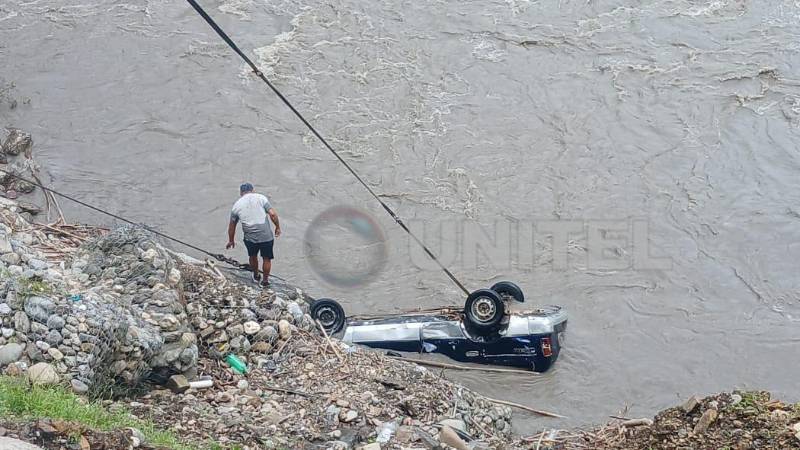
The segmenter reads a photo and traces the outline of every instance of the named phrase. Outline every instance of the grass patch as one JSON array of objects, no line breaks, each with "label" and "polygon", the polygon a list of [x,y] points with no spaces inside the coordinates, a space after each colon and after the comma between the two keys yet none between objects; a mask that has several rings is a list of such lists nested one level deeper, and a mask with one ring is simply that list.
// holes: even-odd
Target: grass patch
[{"label": "grass patch", "polygon": [[21,297],[26,298],[34,296],[49,295],[54,294],[55,292],[54,288],[46,282],[42,280],[32,278],[28,279],[19,278],[17,281],[17,292]]},{"label": "grass patch", "polygon": [[88,402],[62,387],[33,386],[23,379],[4,376],[0,376],[0,416],[24,420],[45,418],[60,419],[77,422],[90,428],[106,431],[130,427],[139,429],[145,436],[151,445],[162,446],[177,450],[197,450],[199,446],[184,444],[174,433],[158,428],[153,422],[136,418],[125,411],[109,411],[97,402]]}]

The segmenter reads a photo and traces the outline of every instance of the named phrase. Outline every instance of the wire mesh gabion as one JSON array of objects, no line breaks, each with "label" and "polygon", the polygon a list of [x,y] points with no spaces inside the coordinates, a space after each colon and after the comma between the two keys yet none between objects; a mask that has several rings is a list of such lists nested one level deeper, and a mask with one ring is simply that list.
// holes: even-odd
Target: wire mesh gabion
[{"label": "wire mesh gabion", "polygon": [[170,374],[190,371],[195,368],[198,356],[196,340],[181,302],[180,274],[169,254],[157,243],[149,232],[134,226],[125,226],[112,230],[107,234],[87,243],[72,256],[70,267],[72,271],[79,274],[91,288],[69,307],[79,323],[79,355],[84,356],[76,368],[78,378],[89,386],[96,396],[109,396],[134,387],[153,371]]}]

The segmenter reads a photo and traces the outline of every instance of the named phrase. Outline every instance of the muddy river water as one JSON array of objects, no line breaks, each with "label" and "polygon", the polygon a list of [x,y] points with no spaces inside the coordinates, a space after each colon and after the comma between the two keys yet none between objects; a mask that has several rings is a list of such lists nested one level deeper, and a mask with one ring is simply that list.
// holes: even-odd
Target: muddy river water
[{"label": "muddy river water", "polygon": [[[740,387],[767,388],[789,400],[799,400],[800,328],[800,4],[797,0],[506,1],[207,0],[201,2],[383,198],[427,240],[471,289],[509,278],[524,287],[530,304],[560,304],[571,313],[565,350],[555,368],[541,377],[470,373],[451,375],[487,395],[522,402],[569,416],[563,421],[518,415],[518,432],[596,422],[628,406],[630,416],[649,415],[690,395]],[[282,219],[284,234],[277,243],[275,271],[314,293],[335,296],[353,313],[385,312],[463,302],[463,297],[444,275],[430,267],[405,235],[332,157],[222,43],[186,3],[178,0],[0,0],[0,125],[24,128],[34,135],[36,155],[53,187],[222,253],[228,213],[240,182],[248,180],[270,196]],[[330,285],[307,261],[305,249],[307,225],[325,209],[337,205],[353,206],[373,216],[387,237],[388,256],[377,276],[349,287]],[[326,267],[348,271],[375,264],[344,228],[323,234],[337,248],[327,254]],[[64,205],[71,219],[110,224],[107,219],[72,205]],[[229,255],[244,258],[239,247]]]}]

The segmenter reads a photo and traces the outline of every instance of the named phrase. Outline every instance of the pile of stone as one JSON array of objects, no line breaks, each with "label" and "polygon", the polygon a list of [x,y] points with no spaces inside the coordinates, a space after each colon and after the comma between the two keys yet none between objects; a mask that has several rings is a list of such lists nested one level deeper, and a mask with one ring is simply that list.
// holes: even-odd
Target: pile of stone
[{"label": "pile of stone", "polygon": [[[46,367],[51,380],[65,377],[79,393],[90,389],[113,389],[120,385],[135,386],[155,368],[165,368],[175,374],[193,370],[197,364],[198,348],[179,298],[180,272],[169,267],[163,249],[141,230],[133,228],[119,229],[88,244],[72,256],[72,260],[54,268],[33,245],[52,238],[39,231],[28,228],[12,228],[9,223],[19,226],[19,221],[4,220],[0,227],[0,268],[4,275],[0,281],[2,330],[0,364],[8,372],[25,371],[27,367]],[[7,202],[3,217],[7,218],[16,212]]]},{"label": "pile of stone", "polygon": [[284,345],[291,336],[299,330],[316,333],[314,322],[308,313],[308,305],[311,300],[301,290],[285,285],[272,290],[264,290],[226,279],[214,279],[208,272],[185,264],[182,269],[185,275],[184,294],[186,301],[186,310],[191,324],[197,332],[200,345],[211,355],[222,355],[230,353],[245,356],[252,352],[259,354],[268,354]]},{"label": "pile of stone", "polygon": [[[173,392],[158,390],[125,406],[133,411],[165,418],[179,418],[183,431],[196,433],[195,439],[228,438],[252,448],[283,448],[300,442],[315,444],[311,448],[350,448],[361,442],[380,440],[386,449],[405,446],[438,446],[445,438],[475,448],[504,442],[511,434],[511,408],[497,405],[427,369],[360,348],[349,347],[335,340],[328,341],[316,328],[307,311],[310,299],[294,287],[278,285],[272,290],[263,290],[215,276],[212,271],[184,264],[181,269],[190,321],[197,331],[201,349],[200,375],[215,380],[212,388],[192,389],[181,383],[172,384]],[[233,352],[249,366],[247,374],[238,374],[220,359]]]}]

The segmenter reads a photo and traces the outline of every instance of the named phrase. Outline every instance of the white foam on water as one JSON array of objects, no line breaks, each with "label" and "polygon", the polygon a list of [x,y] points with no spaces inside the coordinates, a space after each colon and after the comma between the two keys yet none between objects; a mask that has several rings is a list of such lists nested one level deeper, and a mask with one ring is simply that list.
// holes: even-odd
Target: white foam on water
[{"label": "white foam on water", "polygon": [[197,39],[192,39],[188,46],[188,49],[180,57],[194,57],[217,58],[230,58],[232,54],[228,46],[222,42],[216,41],[208,42]]},{"label": "white foam on water", "polygon": [[249,13],[250,8],[255,4],[252,0],[226,0],[216,8],[221,12],[237,16],[243,20],[251,20]]},{"label": "white foam on water", "polygon": [[479,211],[479,205],[482,201],[482,196],[476,184],[469,175],[469,171],[462,167],[444,168],[445,178],[436,178],[429,176],[423,179],[424,183],[430,186],[432,190],[423,194],[418,203],[434,206],[441,210],[454,212],[472,218],[476,218]]},{"label": "white foam on water", "polygon": [[0,9],[0,22],[14,18],[18,16],[20,14],[16,11],[9,11],[7,12],[2,9]]},{"label": "white foam on water", "polygon": [[500,62],[504,60],[508,52],[498,47],[498,44],[496,40],[492,39],[489,33],[476,33],[464,36],[459,40],[462,42],[473,45],[472,56],[478,59],[493,62]]},{"label": "white foam on water", "polygon": [[600,33],[617,30],[625,27],[629,27],[633,20],[641,15],[641,9],[621,6],[608,12],[599,14],[595,17],[578,20],[575,32],[576,35],[583,38],[588,38]]},{"label": "white foam on water", "polygon": [[739,0],[713,0],[700,5],[695,5],[694,2],[683,2],[684,8],[677,8],[671,11],[672,16],[703,17],[725,17],[731,19],[745,14],[746,9],[745,3]]},{"label": "white foam on water", "polygon": [[531,4],[531,0],[505,0],[505,2],[511,10],[512,14],[515,16],[519,15],[527,11]]},{"label": "white foam on water", "polygon": [[[286,55],[299,50],[299,46],[295,40],[296,32],[294,28],[293,30],[281,33],[275,36],[273,43],[265,46],[256,48],[253,50],[257,58],[259,67],[265,75],[269,77],[277,75],[276,70],[280,64],[282,55]],[[250,68],[245,66],[243,70],[248,73],[251,72]]]},{"label": "white foam on water", "polygon": [[791,95],[787,95],[782,103],[781,108],[782,113],[787,120],[791,123],[796,126],[800,125],[800,96]]}]

